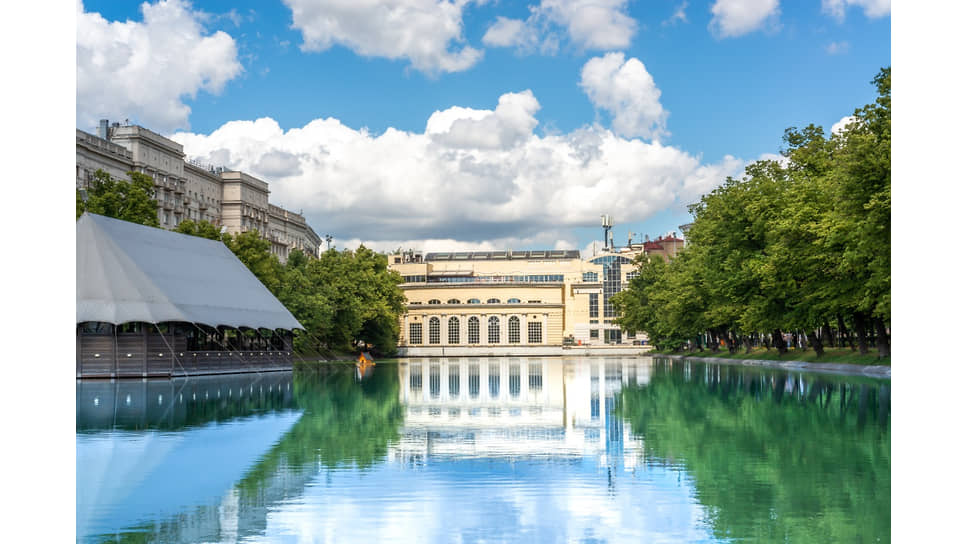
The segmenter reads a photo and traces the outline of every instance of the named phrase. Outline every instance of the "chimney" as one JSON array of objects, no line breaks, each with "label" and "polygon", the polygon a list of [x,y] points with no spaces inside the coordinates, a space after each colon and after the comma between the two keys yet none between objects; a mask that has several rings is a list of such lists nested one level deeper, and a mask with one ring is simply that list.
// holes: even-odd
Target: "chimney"
[{"label": "chimney", "polygon": [[100,119],[97,131],[97,136],[102,139],[109,140],[108,128],[109,120],[107,119]]}]

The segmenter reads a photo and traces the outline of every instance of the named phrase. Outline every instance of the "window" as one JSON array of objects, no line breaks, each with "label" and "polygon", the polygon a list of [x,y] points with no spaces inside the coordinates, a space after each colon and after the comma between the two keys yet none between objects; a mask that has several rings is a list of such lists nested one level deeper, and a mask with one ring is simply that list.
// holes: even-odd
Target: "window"
[{"label": "window", "polygon": [[410,336],[409,343],[412,345],[418,345],[422,343],[422,323],[410,323]]},{"label": "window", "polygon": [[440,305],[441,303],[442,302],[438,299],[432,299],[428,301],[428,304],[433,305]]},{"label": "window", "polygon": [[411,365],[410,380],[410,387],[411,391],[420,391],[422,388],[422,369],[421,364],[417,363]]},{"label": "window", "polygon": [[531,304],[540,304],[543,302],[540,300],[529,300],[528,303]]},{"label": "window", "polygon": [[489,363],[489,374],[488,378],[489,392],[490,398],[497,398],[499,394],[500,376],[500,369],[498,363]]},{"label": "window", "polygon": [[628,272],[625,274],[625,278],[626,282],[629,282],[630,280],[635,278],[639,276],[639,271],[631,271],[633,272]]},{"label": "window", "polygon": [[591,329],[590,332],[590,338],[599,338],[599,329]]},{"label": "window", "polygon": [[593,283],[598,281],[598,276],[597,272],[584,272],[582,276],[582,282],[589,282]]},{"label": "window", "polygon": [[455,399],[459,397],[460,391],[459,366],[452,364],[447,366],[448,372],[448,391],[450,398]]},{"label": "window", "polygon": [[521,336],[520,333],[520,321],[517,316],[513,316],[509,318],[508,325],[508,342],[513,344],[520,343]]},{"label": "window", "polygon": [[634,339],[636,335],[636,333],[632,331],[628,331],[627,334],[627,338],[632,339]]},{"label": "window", "polygon": [[447,302],[447,304],[460,304],[460,300],[456,299],[449,299]]},{"label": "window", "polygon": [[440,367],[439,363],[431,363],[429,371],[429,381],[430,397],[435,399],[440,397]]},{"label": "window", "polygon": [[542,324],[539,322],[528,322],[528,343],[542,343]]},{"label": "window", "polygon": [[459,319],[455,316],[449,318],[448,323],[448,344],[459,344]]},{"label": "window", "polygon": [[480,300],[475,298],[474,298],[467,300],[467,304],[480,304]]},{"label": "window", "polygon": [[589,293],[589,317],[595,318],[599,317],[599,293]]},{"label": "window", "polygon": [[543,375],[541,363],[535,363],[533,362],[529,364],[529,390],[537,392],[542,390],[543,386]]},{"label": "window", "polygon": [[475,399],[479,397],[480,389],[480,365],[475,363],[468,366],[468,390],[470,398]]},{"label": "window", "polygon": [[440,320],[436,317],[430,318],[429,327],[429,344],[440,344]]},{"label": "window", "polygon": [[499,318],[495,316],[491,316],[488,321],[488,343],[494,344],[499,343],[500,339],[500,329]]},{"label": "window", "polygon": [[487,300],[487,304],[499,304],[500,302],[500,300],[496,298],[492,298]]},{"label": "window", "polygon": [[520,299],[515,298],[511,298],[506,302],[509,304],[519,304],[521,303]]},{"label": "window", "polygon": [[520,396],[521,384],[521,373],[520,364],[509,364],[509,391],[511,398],[517,398]]},{"label": "window", "polygon": [[476,344],[480,343],[480,320],[476,317],[470,317],[468,321],[468,344]]}]

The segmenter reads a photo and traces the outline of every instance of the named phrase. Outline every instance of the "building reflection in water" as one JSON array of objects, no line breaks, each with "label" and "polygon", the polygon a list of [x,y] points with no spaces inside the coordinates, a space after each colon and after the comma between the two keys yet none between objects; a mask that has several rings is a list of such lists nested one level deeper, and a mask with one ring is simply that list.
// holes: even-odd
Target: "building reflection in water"
[{"label": "building reflection in water", "polygon": [[424,464],[436,456],[447,458],[500,458],[556,457],[576,459],[591,456],[602,466],[634,470],[642,461],[642,442],[631,433],[628,423],[613,415],[616,399],[624,385],[644,385],[649,381],[651,358],[511,358],[461,357],[457,358],[401,358],[398,368],[400,384],[400,401],[405,410],[404,423],[399,442],[390,448],[390,459],[404,464]]}]

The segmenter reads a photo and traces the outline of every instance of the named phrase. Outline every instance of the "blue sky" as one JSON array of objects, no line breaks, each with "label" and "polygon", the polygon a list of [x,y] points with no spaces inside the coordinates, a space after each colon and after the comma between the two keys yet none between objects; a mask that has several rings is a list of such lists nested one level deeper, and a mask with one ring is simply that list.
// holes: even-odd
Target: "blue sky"
[{"label": "blue sky", "polygon": [[[272,202],[304,212],[318,234],[332,233],[339,245],[366,244],[381,249],[485,249],[561,247],[584,249],[600,237],[599,213],[615,217],[615,240],[663,234],[690,220],[685,207],[751,161],[779,152],[784,128],[814,123],[829,128],[875,96],[869,80],[891,61],[890,3],[864,0],[791,2],[775,0],[662,1],[586,0],[581,11],[565,0],[500,1],[373,0],[369,3],[297,0],[225,3],[172,1],[146,4],[86,1],[78,10],[77,127],[92,131],[98,118],[129,119],[181,141],[190,157],[251,172],[270,182]],[[118,79],[153,83],[148,93],[142,85],[115,85]]]}]

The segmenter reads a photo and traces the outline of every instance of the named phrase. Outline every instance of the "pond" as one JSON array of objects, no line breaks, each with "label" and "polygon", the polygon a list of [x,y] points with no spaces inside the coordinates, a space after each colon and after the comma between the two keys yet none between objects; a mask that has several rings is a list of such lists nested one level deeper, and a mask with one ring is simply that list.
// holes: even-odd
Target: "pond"
[{"label": "pond", "polygon": [[362,371],[351,364],[330,365],[319,370],[159,381],[77,382],[77,538],[83,542],[493,542],[890,542],[890,381],[684,362],[645,357],[499,358],[412,358],[383,362]]}]

